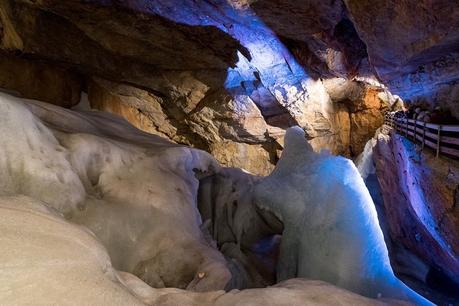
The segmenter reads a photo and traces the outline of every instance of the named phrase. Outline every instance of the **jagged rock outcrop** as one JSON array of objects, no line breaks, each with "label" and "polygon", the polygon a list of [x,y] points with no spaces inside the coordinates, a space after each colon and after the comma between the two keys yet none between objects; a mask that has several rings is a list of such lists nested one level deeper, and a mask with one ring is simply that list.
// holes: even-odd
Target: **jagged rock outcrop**
[{"label": "jagged rock outcrop", "polygon": [[[446,107],[458,116],[458,106],[451,103],[459,98],[457,91],[459,56],[459,38],[458,7],[455,2],[441,1],[356,1],[352,0],[338,1],[309,1],[305,2],[268,0],[270,1],[247,1],[256,13],[276,32],[304,66],[324,76],[328,73],[337,76],[356,74],[363,77],[377,78],[389,87],[392,92],[408,100],[419,100]],[[447,94],[454,92],[453,96],[445,100]]]},{"label": "jagged rock outcrop", "polygon": [[338,110],[335,114],[336,117],[334,126],[342,130],[339,134],[342,141],[342,146],[349,146],[344,152],[345,156],[357,157],[363,150],[367,141],[372,138],[378,128],[382,126],[384,119],[383,115],[392,102],[387,96],[387,92],[381,88],[356,81],[348,81],[338,78],[328,80],[324,82],[331,99]]},{"label": "jagged rock outcrop", "polygon": [[[457,71],[459,67],[459,24],[458,20],[459,10],[457,3],[449,1],[359,1],[355,0],[333,1],[280,1],[276,0],[260,1],[245,1],[281,38],[303,65],[323,76],[331,75],[340,76],[357,74],[364,77],[376,77],[390,88],[392,92],[410,100],[419,99],[452,109],[457,117],[458,107],[445,102],[439,95],[440,88],[446,88],[450,91],[455,88],[458,80]],[[454,99],[459,98],[456,92]]]},{"label": "jagged rock outcrop", "polygon": [[142,75],[159,76],[153,72],[170,70],[191,71],[205,70],[210,74],[212,70],[225,70],[237,61],[236,50],[246,54],[246,50],[235,40],[215,27],[209,26],[189,26],[172,21],[152,10],[148,11],[132,2],[98,1],[91,2],[71,1],[66,2],[56,1],[6,1],[1,5],[3,30],[2,35],[2,49],[21,53],[25,56],[34,55],[41,58],[63,62],[100,74],[141,84],[145,86],[154,84],[150,81],[142,80]]},{"label": "jagged rock outcrop", "polygon": [[354,76],[367,60],[366,49],[364,44],[360,39],[346,13],[346,7],[343,1],[296,1],[292,0],[284,1],[277,0],[259,1],[250,1],[250,6],[263,21],[279,35],[281,39],[292,52],[300,63],[313,75],[320,78],[337,76],[344,77]]},{"label": "jagged rock outcrop", "polygon": [[[439,88],[445,86],[451,87],[458,81],[459,57],[459,6],[453,1],[398,1],[394,0],[380,1],[366,1],[344,0],[351,19],[360,37],[365,43],[370,61],[379,78],[388,85],[393,93],[398,94],[404,98],[412,100],[419,97],[428,102],[439,104],[443,104],[443,100],[436,98]],[[454,109],[457,116],[457,105]]]},{"label": "jagged rock outcrop", "polygon": [[[359,153],[362,145],[352,145],[353,142],[363,142],[369,124],[360,118],[346,118],[346,109],[332,103],[320,77],[337,75],[349,77],[361,62],[360,53],[347,49],[357,37],[351,23],[343,17],[344,7],[342,3],[312,3],[298,12],[310,11],[317,5],[316,12],[304,31],[295,35],[291,24],[283,29],[280,41],[263,22],[277,30],[278,23],[274,24],[269,3],[230,3],[218,0],[199,3],[182,0],[160,1],[147,5],[139,1],[122,2],[100,1],[87,2],[35,1],[4,1],[0,4],[3,33],[0,48],[11,54],[21,54],[21,61],[34,65],[37,60],[60,71],[66,69],[79,76],[85,81],[90,101],[94,107],[118,113],[143,130],[164,136],[176,142],[207,150],[228,166],[242,167],[257,174],[268,174],[277,159],[285,129],[297,123],[305,129],[315,148],[349,156]],[[35,90],[31,96],[24,92],[24,96],[69,106],[75,103],[75,95],[50,99],[39,94]],[[310,39],[309,49],[313,60],[305,59],[301,40]],[[379,123],[374,112],[367,117],[373,126]],[[356,55],[358,59],[346,60],[346,54]],[[9,84],[3,84],[6,89],[17,89]],[[311,61],[320,63],[320,70]],[[171,7],[180,7],[181,11],[172,10]],[[291,2],[292,10],[298,5]],[[324,35],[315,35],[323,30]],[[283,14],[282,20],[289,20]]]},{"label": "jagged rock outcrop", "polygon": [[[213,95],[214,99],[206,98],[197,106],[167,104],[162,98],[144,90],[127,85],[119,84],[100,79],[92,79],[88,86],[89,100],[93,108],[118,114],[142,130],[168,138],[175,142],[193,146],[208,151],[224,165],[243,168],[255,174],[268,174],[278,158],[278,150],[282,150],[283,129],[269,125],[257,107],[249,97],[243,102],[223,93]],[[300,111],[298,119],[304,127],[308,137],[316,150],[327,149],[336,154],[340,154],[350,157],[357,156],[363,149],[367,140],[371,138],[383,122],[383,113],[391,103],[384,96],[384,90],[359,82],[342,79],[331,79],[317,85],[320,89],[323,100],[311,100]]]},{"label": "jagged rock outcrop", "polygon": [[119,84],[100,79],[94,79],[89,82],[88,91],[90,104],[92,108],[110,112],[120,115],[141,130],[167,138],[177,143],[188,145],[205,150],[210,153],[224,165],[243,168],[257,174],[266,174],[272,170],[276,156],[276,148],[280,148],[273,138],[266,135],[283,135],[283,130],[268,125],[254,103],[247,98],[245,106],[239,103],[227,93],[218,92],[205,98],[197,105],[171,104],[150,92],[127,85]]},{"label": "jagged rock outcrop", "polygon": [[[144,90],[162,104],[166,115],[173,124],[164,124],[163,114],[149,122],[142,119],[140,125],[152,132],[151,124],[179,135],[168,138],[214,152],[228,165],[242,166],[252,171],[265,174],[271,167],[283,138],[278,130],[297,124],[305,128],[315,147],[330,149],[333,153],[351,156],[359,154],[367,137],[382,120],[377,111],[362,110],[361,116],[351,116],[349,129],[343,108],[329,103],[324,86],[325,78],[344,77],[350,79],[354,76],[367,80],[379,79],[407,98],[428,94],[428,99],[441,101],[449,108],[454,108],[456,75],[457,23],[449,22],[457,12],[457,6],[424,3],[416,4],[383,1],[375,5],[370,1],[234,1],[212,0],[197,3],[185,0],[159,1],[147,4],[141,1],[20,1],[4,1],[0,4],[2,31],[0,48],[11,54],[21,54],[21,60],[39,60],[59,71],[68,69],[88,80],[99,77]],[[45,96],[33,89],[33,95],[27,94],[23,81],[14,81],[19,87],[3,83],[4,87],[25,92],[24,96],[50,101],[63,100],[62,105],[75,104],[75,94]],[[234,160],[221,148],[227,144],[234,153]],[[132,119],[136,111],[124,110],[123,114]],[[55,87],[70,84],[65,80],[60,80]],[[258,131],[249,130],[247,118]],[[154,102],[141,108],[157,108]],[[353,140],[347,141],[348,129]],[[418,31],[420,24],[425,25],[423,31]],[[214,135],[207,139],[205,133]]]},{"label": "jagged rock outcrop", "polygon": [[[20,54],[21,58],[34,61],[39,60],[55,66],[59,69],[70,69],[86,77],[94,75],[121,82],[133,84],[137,87],[147,89],[166,100],[170,104],[183,104],[196,105],[212,87],[221,87],[225,81],[227,69],[235,66],[238,59],[237,52],[250,56],[245,48],[231,36],[212,25],[188,25],[169,19],[154,11],[139,7],[134,2],[104,1],[83,2],[79,1],[5,1],[0,4],[2,32],[0,48],[11,54]],[[64,101],[61,105],[72,104]]]},{"label": "jagged rock outcrop", "polygon": [[413,143],[396,134],[391,136],[380,134],[374,150],[374,160],[384,202],[386,218],[391,238],[399,243],[422,259],[434,269],[439,269],[455,282],[459,282],[459,237],[457,236],[459,212],[456,207],[459,169],[454,161],[449,160],[435,159],[429,152],[419,153]]}]

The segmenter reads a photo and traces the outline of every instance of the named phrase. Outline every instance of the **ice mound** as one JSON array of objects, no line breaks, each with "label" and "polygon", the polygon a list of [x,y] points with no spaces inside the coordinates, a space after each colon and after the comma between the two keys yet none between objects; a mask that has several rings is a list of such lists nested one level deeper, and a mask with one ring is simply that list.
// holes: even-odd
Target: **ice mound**
[{"label": "ice mound", "polygon": [[[200,202],[209,216],[228,223],[224,231],[216,231],[214,239],[222,241],[230,231],[236,237],[226,249],[233,255],[261,237],[260,227],[269,232],[283,232],[278,270],[278,281],[298,277],[325,281],[366,296],[403,299],[422,304],[427,302],[406,287],[393,276],[373,203],[357,170],[349,160],[313,152],[299,127],[287,130],[284,153],[273,173],[265,178],[255,178],[238,170],[222,169],[210,155],[202,151],[180,146],[139,131],[120,118],[99,112],[76,112],[44,103],[20,99],[0,93],[0,241],[6,246],[0,253],[0,284],[0,300],[13,304],[27,304],[32,301],[44,304],[57,303],[131,305],[143,302],[152,305],[265,305],[267,299],[278,305],[338,304],[367,305],[384,303],[357,295],[321,282],[293,279],[265,289],[254,289],[224,293],[223,289],[237,277],[209,234],[204,230],[197,202],[199,186],[222,199],[216,207],[213,200]],[[244,204],[226,212],[212,210],[232,206],[235,199]]]},{"label": "ice mound", "polygon": [[141,301],[131,294],[118,280],[117,272],[112,268],[109,257],[104,248],[89,231],[83,227],[71,224],[66,221],[53,209],[48,207],[43,203],[25,196],[0,197],[0,242],[1,246],[0,259],[0,300],[3,305],[142,305]]},{"label": "ice mound", "polygon": [[391,268],[387,250],[372,199],[359,172],[352,162],[345,158],[315,153],[306,140],[302,129],[298,127],[287,129],[283,154],[272,174],[261,181],[255,188],[256,205],[273,212],[284,224],[278,268],[278,280],[301,277],[326,281],[338,286],[366,296],[375,298],[380,297],[408,300],[422,305],[430,303],[410,289],[395,277]]},{"label": "ice mound", "polygon": [[308,305],[384,305],[384,303],[366,298],[322,282],[293,279],[270,288],[225,292],[223,290],[201,293],[172,288],[154,289],[130,273],[116,271],[111,265],[109,256],[104,248],[90,232],[83,227],[69,223],[55,210],[49,207],[44,203],[25,196],[0,197],[0,241],[2,248],[0,255],[0,299],[3,305],[143,305],[170,306],[174,305],[201,306],[227,306],[242,305],[265,306],[268,299],[274,305],[304,306]]},{"label": "ice mound", "polygon": [[0,93],[0,195],[23,194],[44,202],[64,215],[68,220],[86,226],[99,238],[108,251],[114,265],[118,269],[136,274],[152,286],[186,288],[199,291],[225,288],[231,276],[223,256],[205,238],[200,230],[201,220],[196,205],[198,182],[194,171],[198,170],[202,173],[218,171],[219,167],[213,158],[205,152],[172,144],[160,138],[139,131],[120,118],[97,112],[79,113],[43,103],[22,100]]}]

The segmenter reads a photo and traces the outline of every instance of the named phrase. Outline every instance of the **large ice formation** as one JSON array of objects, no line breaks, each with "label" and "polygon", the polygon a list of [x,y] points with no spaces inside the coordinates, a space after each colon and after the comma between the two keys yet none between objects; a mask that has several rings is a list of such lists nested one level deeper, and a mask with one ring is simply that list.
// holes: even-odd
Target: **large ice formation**
[{"label": "large ice formation", "polygon": [[67,222],[56,210],[37,200],[24,196],[0,196],[0,242],[1,246],[0,259],[0,299],[2,305],[139,305],[143,304],[129,292],[118,279],[117,271],[111,267],[110,258],[104,248],[91,232],[85,228]]},{"label": "large ice formation", "polygon": [[[298,277],[321,280],[367,296],[410,300],[420,304],[428,303],[394,278],[372,201],[355,167],[347,159],[313,153],[300,128],[288,129],[284,153],[274,172],[266,178],[255,177],[236,169],[223,169],[205,152],[173,144],[158,137],[141,132],[117,117],[99,112],[77,112],[38,102],[24,100],[0,93],[0,242],[6,246],[0,253],[0,300],[13,304],[44,303],[103,304],[111,298],[111,304],[134,305],[138,302],[153,305],[264,305],[267,299],[279,305],[336,304],[371,305],[383,302],[371,300],[321,282],[293,279],[265,289],[254,289],[224,293],[221,289],[265,285],[263,272],[247,270],[254,258],[242,252],[268,235],[282,234],[278,274],[280,280]],[[213,222],[210,231],[200,216]]]},{"label": "large ice formation", "polygon": [[94,232],[107,249],[114,265],[118,269],[134,273],[152,286],[185,288],[201,291],[224,288],[231,276],[223,256],[205,238],[200,229],[200,216],[195,203],[198,181],[193,174],[196,169],[203,173],[216,170],[220,167],[208,153],[172,144],[159,138],[139,131],[123,120],[98,112],[78,113],[44,103],[34,102],[24,103],[20,100],[0,93],[0,174],[0,195],[23,194],[47,203],[73,222],[84,225]]},{"label": "large ice formation", "polygon": [[360,174],[352,162],[346,158],[315,153],[306,140],[302,129],[298,127],[287,129],[283,154],[272,174],[260,182],[255,188],[255,197],[256,205],[273,212],[284,224],[278,269],[278,281],[296,277],[324,280],[343,288],[371,297],[387,297],[412,301],[417,304],[428,304],[430,303],[410,289],[394,276],[390,264],[387,250],[382,232],[379,226],[375,206]]},{"label": "large ice formation", "polygon": [[84,227],[72,224],[64,219],[56,210],[44,203],[25,196],[0,196],[0,241],[2,248],[0,255],[0,299],[3,305],[139,305],[147,305],[227,306],[242,305],[265,306],[267,299],[276,305],[300,306],[307,305],[385,305],[385,303],[369,299],[322,282],[292,279],[270,288],[225,292],[221,290],[201,293],[172,288],[154,289],[135,276],[129,273],[116,271],[111,265],[110,258],[102,245],[91,232]]}]

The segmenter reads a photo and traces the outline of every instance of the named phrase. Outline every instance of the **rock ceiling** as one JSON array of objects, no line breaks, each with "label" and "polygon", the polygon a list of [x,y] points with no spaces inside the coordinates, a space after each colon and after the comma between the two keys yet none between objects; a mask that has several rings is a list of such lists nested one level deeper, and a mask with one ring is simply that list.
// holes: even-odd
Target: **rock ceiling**
[{"label": "rock ceiling", "polygon": [[[459,92],[458,77],[459,39],[459,8],[451,1],[319,1],[269,0],[261,1],[216,0],[198,1],[180,0],[146,1],[137,0],[113,1],[4,0],[0,6],[1,42],[2,58],[0,68],[12,77],[0,78],[0,86],[19,93],[23,96],[70,107],[80,100],[80,90],[88,92],[92,107],[128,115],[132,124],[153,133],[163,135],[176,142],[194,146],[211,152],[224,164],[243,167],[254,172],[268,173],[282,148],[282,138],[288,126],[301,125],[317,149],[326,148],[335,153],[352,157],[359,154],[382,120],[381,111],[395,100],[380,84],[385,84],[391,92],[405,99],[424,99],[452,107]],[[130,93],[137,92],[127,103],[125,86],[131,86]],[[149,98],[147,103],[132,102],[140,96]],[[376,104],[366,98],[382,100]],[[123,101],[118,108],[111,104]]]}]

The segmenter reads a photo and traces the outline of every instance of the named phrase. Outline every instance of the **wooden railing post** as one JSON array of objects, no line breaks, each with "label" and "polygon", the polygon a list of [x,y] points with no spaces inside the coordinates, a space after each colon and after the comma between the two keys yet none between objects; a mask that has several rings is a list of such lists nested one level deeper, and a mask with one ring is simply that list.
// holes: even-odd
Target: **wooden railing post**
[{"label": "wooden railing post", "polygon": [[410,138],[408,136],[408,118],[404,119],[406,120],[406,127],[405,132],[406,138]]},{"label": "wooden railing post", "polygon": [[441,133],[441,131],[442,125],[439,125],[437,132],[437,142],[436,155],[437,159],[439,157],[440,149]]},{"label": "wooden railing post", "polygon": [[416,132],[417,124],[417,119],[415,119],[414,128],[414,142],[416,145],[417,136]]},{"label": "wooden railing post", "polygon": [[423,130],[422,145],[421,150],[422,150],[424,149],[425,141],[426,125],[426,122],[424,122],[423,126]]}]

